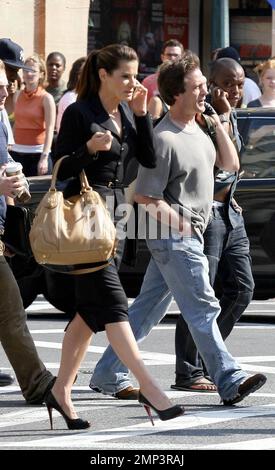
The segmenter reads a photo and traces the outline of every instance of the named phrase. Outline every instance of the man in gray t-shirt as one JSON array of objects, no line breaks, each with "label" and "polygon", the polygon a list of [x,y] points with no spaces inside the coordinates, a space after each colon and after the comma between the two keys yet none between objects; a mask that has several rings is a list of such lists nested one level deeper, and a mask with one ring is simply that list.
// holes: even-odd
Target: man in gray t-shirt
[{"label": "man in gray t-shirt", "polygon": [[209,136],[195,122],[193,127],[188,129],[182,129],[178,123],[172,117],[168,112],[155,129],[155,139],[156,153],[158,157],[156,168],[152,172],[143,171],[140,166],[136,188],[136,192],[154,199],[166,201],[167,205],[172,206],[190,222],[198,234],[204,232],[210,213],[213,190],[213,168],[216,158],[216,151],[213,143]]},{"label": "man in gray t-shirt", "polygon": [[[155,129],[157,159],[157,166],[153,169],[139,169],[135,200],[144,207],[151,217],[157,219],[158,223],[167,227],[166,237],[147,238],[147,243],[152,256],[146,272],[140,294],[129,310],[130,323],[137,340],[143,339],[164,315],[163,306],[173,295],[188,326],[198,349],[225,405],[231,405],[240,401],[249,394],[260,388],[266,382],[266,377],[260,373],[250,377],[244,372],[227,350],[217,326],[216,319],[220,312],[220,307],[209,280],[207,259],[203,252],[203,239],[202,235],[207,223],[212,203],[213,191],[213,175],[214,165],[221,169],[232,171],[237,171],[239,167],[239,159],[234,146],[216,115],[212,116],[216,126],[216,139],[218,148],[223,152],[216,151],[210,139],[199,127],[196,121],[196,113],[204,113],[204,103],[207,92],[206,80],[192,55],[176,62],[166,62],[160,67],[158,84],[161,95],[170,108],[168,115],[163,119]],[[127,371],[116,357],[109,346],[95,369],[90,386],[116,395],[126,389],[131,392]],[[226,99],[221,90],[221,99]]]}]

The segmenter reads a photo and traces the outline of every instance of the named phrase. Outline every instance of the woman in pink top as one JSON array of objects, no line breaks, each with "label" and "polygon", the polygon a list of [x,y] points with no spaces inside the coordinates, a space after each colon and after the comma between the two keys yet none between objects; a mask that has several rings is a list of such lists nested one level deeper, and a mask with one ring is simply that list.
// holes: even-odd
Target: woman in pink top
[{"label": "woman in pink top", "polygon": [[27,66],[32,68],[32,71],[23,71],[23,80],[25,84],[25,89],[18,94],[14,111],[15,118],[14,133],[15,144],[12,149],[12,157],[23,165],[23,171],[26,176],[43,175],[51,171],[50,151],[52,142],[56,115],[56,109],[53,97],[44,89],[46,72],[45,62],[37,55],[34,55],[27,58],[25,62]]},{"label": "woman in pink top", "polygon": [[67,86],[67,90],[65,91],[58,104],[58,107],[56,123],[56,131],[59,132],[62,117],[65,110],[69,105],[76,101],[77,97],[76,88],[81,71],[86,60],[86,57],[81,57],[74,62],[70,71],[69,76],[69,80]]}]

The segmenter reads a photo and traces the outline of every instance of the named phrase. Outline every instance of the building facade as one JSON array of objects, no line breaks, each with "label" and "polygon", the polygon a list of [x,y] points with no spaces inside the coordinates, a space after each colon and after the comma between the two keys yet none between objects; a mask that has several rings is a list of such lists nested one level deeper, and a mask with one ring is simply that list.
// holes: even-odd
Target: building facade
[{"label": "building facade", "polygon": [[187,48],[198,54],[201,59],[202,67],[206,70],[211,57],[211,51],[217,48],[232,45],[238,50],[245,64],[252,67],[260,61],[270,57],[272,46],[272,10],[269,2],[264,0],[140,0],[91,0],[90,5],[88,31],[88,50],[101,47],[112,42],[120,42],[130,45],[138,51],[140,59],[140,74],[150,74],[160,62],[160,52],[163,42],[170,38],[178,39]]},{"label": "building facade", "polygon": [[1,23],[0,24],[0,38],[7,37],[20,44],[24,48],[25,57],[35,52],[46,58],[49,53],[53,51],[59,51],[63,53],[67,61],[67,66],[64,76],[67,80],[70,67],[73,61],[87,53],[87,35],[90,1],[91,0],[0,0]]},{"label": "building facade", "polygon": [[128,44],[136,49],[140,57],[140,73],[145,75],[154,71],[160,61],[160,53],[163,42],[170,38],[175,38],[182,42],[185,48],[190,49],[199,55],[205,74],[211,57],[211,51],[216,48],[234,45],[238,50],[245,65],[252,67],[260,61],[275,54],[275,32],[274,9],[273,14],[274,27],[272,29],[272,10],[269,1],[265,0],[8,0],[0,0],[1,21],[0,28],[0,37],[9,37],[23,46],[26,55],[36,52],[45,58],[49,53],[56,50],[62,52],[67,60],[66,78],[73,61],[93,49],[115,42]]}]

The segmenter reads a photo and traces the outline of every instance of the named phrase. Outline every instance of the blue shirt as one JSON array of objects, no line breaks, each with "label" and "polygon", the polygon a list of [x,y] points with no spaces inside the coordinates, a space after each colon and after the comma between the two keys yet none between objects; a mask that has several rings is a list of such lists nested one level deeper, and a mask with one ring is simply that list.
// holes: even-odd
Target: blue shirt
[{"label": "blue shirt", "polygon": [[[7,130],[5,125],[0,121],[0,166],[8,162],[8,153],[7,149],[8,135]],[[4,226],[6,214],[6,205],[5,196],[1,195],[0,196],[0,235],[4,230]]]}]

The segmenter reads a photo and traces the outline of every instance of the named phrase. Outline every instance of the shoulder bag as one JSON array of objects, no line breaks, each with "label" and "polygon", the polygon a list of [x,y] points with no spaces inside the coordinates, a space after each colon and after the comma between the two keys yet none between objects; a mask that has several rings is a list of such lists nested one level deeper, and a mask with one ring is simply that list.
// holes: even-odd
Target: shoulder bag
[{"label": "shoulder bag", "polygon": [[3,237],[3,241],[6,246],[10,249],[12,253],[27,257],[33,257],[29,238],[29,234],[31,226],[31,223],[33,216],[29,209],[23,206],[19,206],[7,205],[7,210],[6,214],[4,232]]},{"label": "shoulder bag", "polygon": [[58,170],[63,157],[55,165],[53,170],[51,186],[37,207],[35,216],[30,233],[30,240],[33,253],[35,258],[38,263],[54,271],[71,274],[83,274],[101,269],[109,265],[115,254],[116,244],[116,230],[104,201],[99,194],[90,187],[84,170],[80,173],[81,189],[80,194],[65,200],[62,192],[56,190],[56,182]]}]

